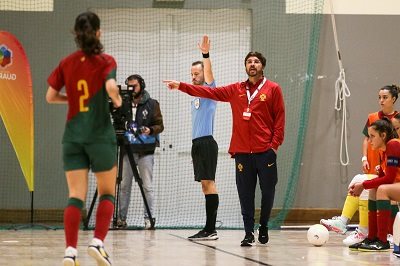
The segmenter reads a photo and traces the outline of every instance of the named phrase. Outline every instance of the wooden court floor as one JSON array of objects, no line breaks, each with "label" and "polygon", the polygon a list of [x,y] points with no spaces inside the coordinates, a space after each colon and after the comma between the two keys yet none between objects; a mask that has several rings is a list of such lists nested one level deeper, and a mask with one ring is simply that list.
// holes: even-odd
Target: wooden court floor
[{"label": "wooden court floor", "polygon": [[[173,266],[184,265],[215,266],[286,265],[352,265],[400,265],[400,260],[388,252],[375,253],[350,251],[342,243],[343,236],[331,232],[329,242],[321,247],[315,247],[308,244],[305,230],[286,230],[282,231],[276,230],[270,231],[270,241],[267,246],[240,247],[240,242],[244,236],[242,230],[222,230],[218,231],[220,239],[216,241],[190,242],[185,238],[198,230],[165,230],[159,229],[154,231],[131,230],[127,231],[110,231],[105,243],[106,249],[110,255],[113,265],[124,266],[140,265],[147,266],[160,265]],[[64,249],[64,235],[63,230],[1,230],[0,235],[0,265],[25,266],[48,266],[61,265]],[[79,259],[81,266],[97,265],[86,253],[86,245],[92,237],[93,231],[80,231],[79,249]]]}]

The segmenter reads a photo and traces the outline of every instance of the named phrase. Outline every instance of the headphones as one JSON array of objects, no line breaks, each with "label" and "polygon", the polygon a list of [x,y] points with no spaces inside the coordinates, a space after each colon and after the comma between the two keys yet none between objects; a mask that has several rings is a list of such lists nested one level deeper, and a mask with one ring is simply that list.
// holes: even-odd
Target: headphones
[{"label": "headphones", "polygon": [[128,85],[128,81],[133,80],[133,79],[138,81],[141,88],[141,91],[145,89],[146,86],[145,83],[144,79],[139,75],[138,74],[134,74],[129,76],[128,76],[125,81],[125,85]]}]

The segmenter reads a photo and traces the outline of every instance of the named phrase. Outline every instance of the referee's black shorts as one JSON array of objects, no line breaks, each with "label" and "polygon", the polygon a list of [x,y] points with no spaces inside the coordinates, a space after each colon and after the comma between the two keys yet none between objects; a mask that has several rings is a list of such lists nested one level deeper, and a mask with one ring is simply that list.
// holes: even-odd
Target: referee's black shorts
[{"label": "referee's black shorts", "polygon": [[193,162],[194,172],[194,177],[195,181],[208,180],[215,180],[216,169],[217,165],[218,150],[218,146],[212,135],[206,136],[194,139],[193,138],[192,145],[191,154]]}]

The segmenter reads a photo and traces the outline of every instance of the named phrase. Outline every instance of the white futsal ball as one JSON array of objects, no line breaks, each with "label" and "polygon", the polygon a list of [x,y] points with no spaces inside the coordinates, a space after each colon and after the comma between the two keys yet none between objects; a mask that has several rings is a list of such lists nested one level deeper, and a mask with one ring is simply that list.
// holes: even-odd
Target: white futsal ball
[{"label": "white futsal ball", "polygon": [[328,242],[329,238],[329,232],[327,229],[327,228],[320,224],[316,224],[314,225],[313,225],[308,229],[307,236],[309,243],[315,246],[321,246]]}]

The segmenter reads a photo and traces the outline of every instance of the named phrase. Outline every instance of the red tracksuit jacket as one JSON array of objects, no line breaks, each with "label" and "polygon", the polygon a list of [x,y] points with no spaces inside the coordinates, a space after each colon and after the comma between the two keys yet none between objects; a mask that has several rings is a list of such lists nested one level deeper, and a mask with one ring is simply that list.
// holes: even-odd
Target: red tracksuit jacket
[{"label": "red tracksuit jacket", "polygon": [[250,103],[251,117],[248,121],[243,119],[243,113],[248,106],[248,100],[246,92],[246,82],[240,82],[212,89],[204,86],[198,86],[180,82],[179,90],[185,92],[190,95],[207,98],[219,101],[229,102],[231,106],[233,119],[232,134],[229,152],[232,155],[239,153],[257,153],[264,152],[272,148],[276,150],[282,143],[284,138],[285,116],[285,110],[282,91],[280,87],[277,83],[267,80],[261,88],[256,96]]}]

